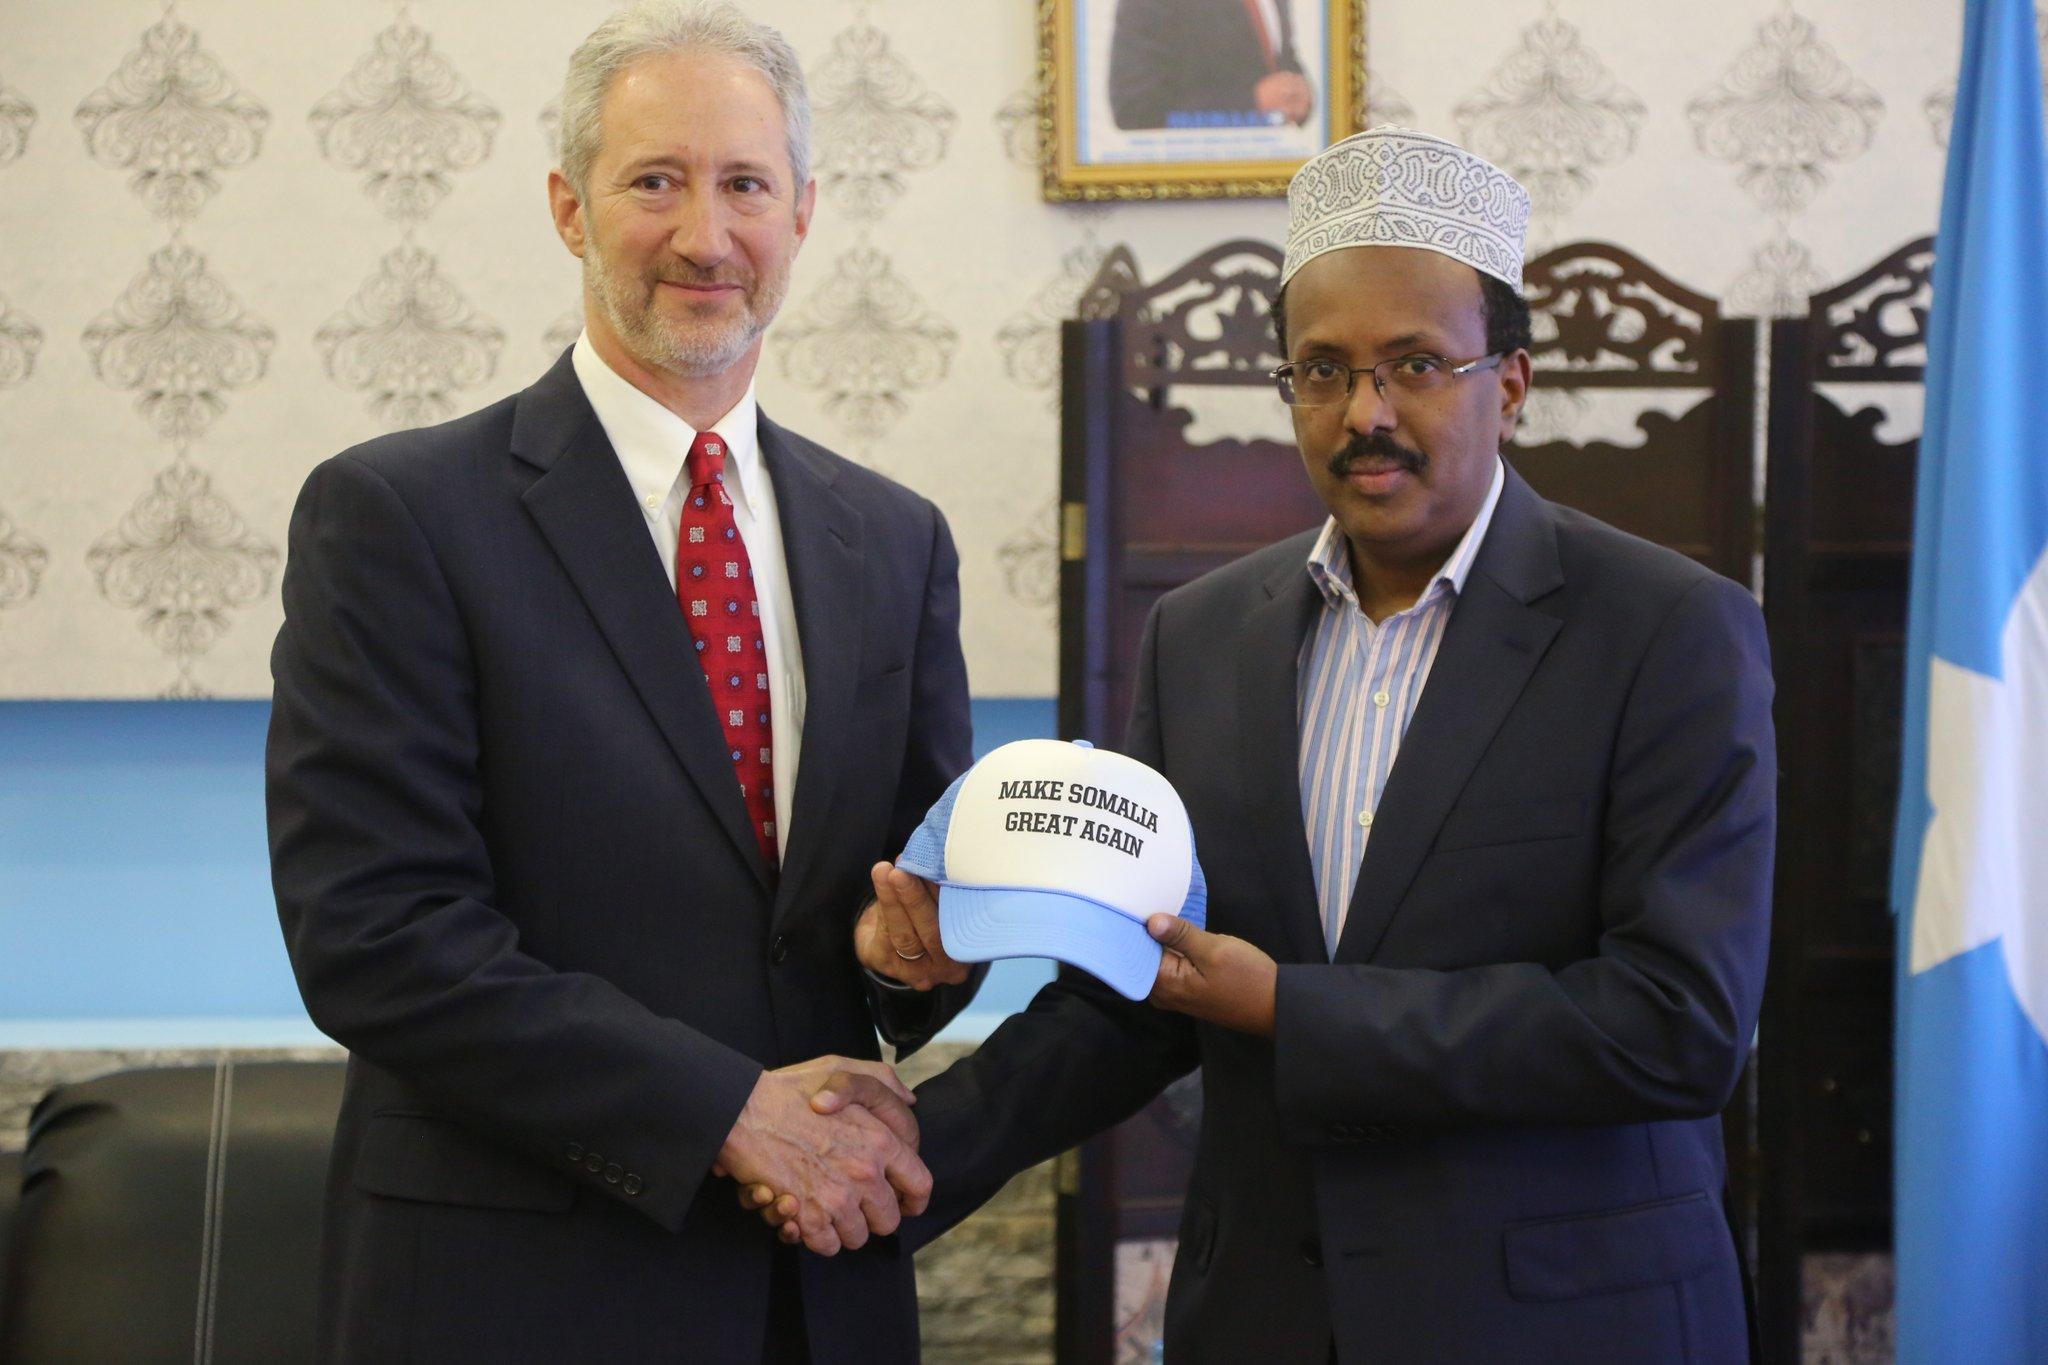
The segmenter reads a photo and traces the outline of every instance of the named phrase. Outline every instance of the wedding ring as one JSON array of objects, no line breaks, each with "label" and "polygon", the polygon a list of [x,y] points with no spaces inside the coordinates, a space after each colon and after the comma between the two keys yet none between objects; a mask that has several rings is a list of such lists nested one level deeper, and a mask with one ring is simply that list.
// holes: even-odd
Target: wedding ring
[{"label": "wedding ring", "polygon": [[921,959],[927,956],[926,951],[922,950],[915,954],[903,954],[900,949],[893,949],[899,958],[906,961],[913,961]]}]

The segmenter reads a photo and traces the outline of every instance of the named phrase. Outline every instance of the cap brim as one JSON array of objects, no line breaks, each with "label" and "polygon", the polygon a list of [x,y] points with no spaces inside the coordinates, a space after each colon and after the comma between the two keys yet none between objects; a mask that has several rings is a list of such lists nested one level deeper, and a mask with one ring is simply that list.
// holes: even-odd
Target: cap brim
[{"label": "cap brim", "polygon": [[1137,1002],[1148,997],[1157,979],[1162,950],[1139,921],[1090,901],[1061,893],[1038,890],[941,885],[939,898],[941,936],[946,953],[957,961],[979,962],[1018,957],[1049,957],[1091,973],[1127,998]]}]

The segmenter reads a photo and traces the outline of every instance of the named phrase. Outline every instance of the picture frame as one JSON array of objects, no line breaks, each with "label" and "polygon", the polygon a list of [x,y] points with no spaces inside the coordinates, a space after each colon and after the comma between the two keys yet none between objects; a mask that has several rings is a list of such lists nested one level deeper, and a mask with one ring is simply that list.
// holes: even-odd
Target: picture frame
[{"label": "picture frame", "polygon": [[1043,197],[1052,202],[1279,196],[1307,156],[1364,127],[1366,71],[1365,0],[1039,0],[1039,119]]}]

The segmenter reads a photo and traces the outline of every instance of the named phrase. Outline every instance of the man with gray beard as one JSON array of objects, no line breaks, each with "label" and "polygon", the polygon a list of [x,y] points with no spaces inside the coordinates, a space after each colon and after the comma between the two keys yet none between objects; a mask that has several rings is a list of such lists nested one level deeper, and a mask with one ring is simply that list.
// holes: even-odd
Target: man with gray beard
[{"label": "man with gray beard", "polygon": [[[757,410],[753,374],[815,211],[808,102],[797,60],[781,36],[723,4],[651,0],[606,20],[573,55],[563,95],[561,164],[547,179],[554,226],[584,267],[585,333],[531,388],[451,423],[367,441],[315,469],[293,516],[268,763],[273,877],[287,943],[311,1017],[352,1052],[331,1170],[322,1285],[322,1348],[329,1359],[901,1361],[917,1353],[912,1264],[891,1233],[930,1193],[904,1086],[877,1058],[875,1031],[913,1048],[965,1005],[979,979],[949,961],[923,990],[890,990],[857,965],[886,947],[874,912],[858,916],[877,860],[897,849],[970,756],[955,554],[943,517],[926,500],[778,426]],[[805,1245],[834,1257],[801,1257],[739,1208],[730,1179],[803,1192]]]}]

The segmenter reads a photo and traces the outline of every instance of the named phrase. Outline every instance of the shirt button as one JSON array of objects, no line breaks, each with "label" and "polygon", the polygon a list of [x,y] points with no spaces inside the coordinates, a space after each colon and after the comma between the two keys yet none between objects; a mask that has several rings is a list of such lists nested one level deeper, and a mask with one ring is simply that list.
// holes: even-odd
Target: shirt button
[{"label": "shirt button", "polygon": [[1358,817],[1358,822],[1361,827],[1370,829],[1374,822],[1374,815],[1372,811],[1371,810],[1361,811]]},{"label": "shirt button", "polygon": [[1391,700],[1390,692],[1381,689],[1373,695],[1372,700],[1375,706],[1383,708],[1389,704]]},{"label": "shirt button", "polygon": [[649,512],[660,510],[662,500],[658,496],[650,495],[643,499],[644,505]]}]

